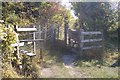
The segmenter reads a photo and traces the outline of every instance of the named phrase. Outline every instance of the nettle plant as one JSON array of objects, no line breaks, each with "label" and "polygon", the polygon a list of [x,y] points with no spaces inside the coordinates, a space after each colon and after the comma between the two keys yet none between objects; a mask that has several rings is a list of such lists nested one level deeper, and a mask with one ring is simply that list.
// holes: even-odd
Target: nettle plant
[{"label": "nettle plant", "polygon": [[14,51],[14,47],[13,47],[10,45],[16,43],[16,34],[14,30],[12,25],[8,27],[8,28],[3,25],[2,32],[2,33],[6,34],[3,36],[2,45],[2,54],[3,60],[2,58],[3,67],[6,68],[7,68],[7,64],[11,62],[12,56]]}]

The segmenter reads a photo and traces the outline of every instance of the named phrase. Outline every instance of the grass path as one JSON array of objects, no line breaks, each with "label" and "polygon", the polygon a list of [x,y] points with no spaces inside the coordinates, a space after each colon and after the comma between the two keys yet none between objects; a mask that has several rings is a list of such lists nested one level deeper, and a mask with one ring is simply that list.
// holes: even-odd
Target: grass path
[{"label": "grass path", "polygon": [[74,78],[74,77],[77,78],[83,78],[84,77],[85,79],[86,76],[84,72],[76,70],[74,64],[75,59],[76,61],[77,55],[73,54],[68,54],[70,55],[64,55],[63,58],[62,57],[64,64],[64,68],[65,66],[68,70],[69,75]]},{"label": "grass path", "polygon": [[67,55],[63,55],[61,59],[63,62],[63,64],[59,64],[59,66],[56,62],[56,64],[52,64],[51,66],[47,68],[43,68],[40,73],[41,73],[41,77],[44,78],[117,78],[118,76],[118,67],[116,68],[109,67],[105,66],[103,66],[100,68],[96,66],[86,67],[79,67],[74,65],[74,61],[77,57],[77,55],[71,54],[65,54]]},{"label": "grass path", "polygon": [[85,73],[79,70],[75,69],[74,62],[74,61],[77,57],[77,55],[63,55],[62,59],[64,63],[63,64],[62,66],[57,65],[55,64],[53,65],[49,68],[43,68],[41,71],[41,76],[43,77],[52,78],[56,78],[54,77],[59,78],[86,78],[87,77]]}]

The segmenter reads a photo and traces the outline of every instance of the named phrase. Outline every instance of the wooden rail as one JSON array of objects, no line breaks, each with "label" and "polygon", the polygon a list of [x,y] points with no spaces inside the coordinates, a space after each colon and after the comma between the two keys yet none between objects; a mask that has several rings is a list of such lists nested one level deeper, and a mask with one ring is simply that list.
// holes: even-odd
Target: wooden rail
[{"label": "wooden rail", "polygon": [[44,39],[34,39],[36,40],[30,39],[32,40],[20,40],[20,42],[31,42],[40,41],[44,41]]},{"label": "wooden rail", "polygon": [[97,48],[101,48],[103,46],[91,46],[89,47],[83,47],[82,50],[90,49]]},{"label": "wooden rail", "polygon": [[99,31],[93,31],[89,32],[82,32],[80,33],[84,35],[88,35],[99,34],[103,34]]},{"label": "wooden rail", "polygon": [[[88,32],[84,32],[84,30],[83,29],[80,30],[80,50],[87,50],[87,49],[100,48],[103,46],[100,44],[103,40],[102,32],[99,31],[88,31]],[[93,36],[94,37],[95,35],[99,35],[100,38],[96,39],[95,37],[94,39],[85,39],[85,36]],[[97,44],[97,45],[94,45],[94,46],[92,45],[91,46],[84,46],[85,43],[94,43],[94,44]],[[96,41],[97,43],[95,43]],[[99,44],[99,45],[98,45]]]},{"label": "wooden rail", "polygon": [[[79,47],[79,49],[80,51],[85,50],[97,48],[101,48],[104,46],[102,44],[103,40],[103,36],[102,32],[98,31],[87,31],[89,32],[86,31],[85,33],[83,29],[78,30],[74,31],[69,29],[68,32],[68,36],[69,40],[68,38],[69,43],[68,43],[70,47],[71,45],[71,48],[74,48],[74,45],[78,45]],[[90,37],[87,38],[89,39],[85,39],[85,35],[86,36],[92,36],[92,40]],[[95,39],[96,34],[98,36],[99,34],[99,39],[97,36]],[[85,43],[89,44],[89,46],[86,46]],[[91,45],[91,43],[93,44],[95,45]]]},{"label": "wooden rail", "polygon": [[16,31],[19,32],[34,32],[38,30],[35,28],[16,28]]},{"label": "wooden rail", "polygon": [[82,40],[81,42],[83,43],[88,42],[93,42],[102,41],[102,39],[90,39],[86,40]]},{"label": "wooden rail", "polygon": [[11,44],[11,46],[15,47],[16,46],[24,46],[24,42],[20,43]]}]

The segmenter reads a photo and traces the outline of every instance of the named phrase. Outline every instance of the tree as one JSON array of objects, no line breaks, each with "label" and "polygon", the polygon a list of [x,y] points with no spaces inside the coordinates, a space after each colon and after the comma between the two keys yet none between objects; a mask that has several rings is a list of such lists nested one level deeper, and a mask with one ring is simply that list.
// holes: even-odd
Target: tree
[{"label": "tree", "polygon": [[60,22],[62,21],[63,23],[63,18],[65,17],[65,13],[66,14],[70,11],[66,11],[66,9],[63,9],[63,6],[56,2],[52,3],[48,2],[33,2],[35,3],[27,2],[19,2],[15,3],[11,2],[3,2],[3,3],[2,7],[3,6],[2,10],[3,14],[3,18],[2,19],[6,22],[4,23],[15,24],[19,24],[19,26],[24,26],[28,24],[37,23],[38,23],[44,26],[45,25],[52,22]]},{"label": "tree", "polygon": [[105,2],[83,2],[85,3],[79,2],[75,2],[77,3],[71,3],[73,4],[73,8],[76,14],[76,17],[77,15],[79,19],[79,23],[81,27],[82,28],[86,30],[103,30],[104,32],[105,39],[109,38],[108,37],[108,30],[111,26],[111,25],[115,23],[116,19],[115,14],[113,17],[114,11],[111,7],[111,4],[113,3]]}]

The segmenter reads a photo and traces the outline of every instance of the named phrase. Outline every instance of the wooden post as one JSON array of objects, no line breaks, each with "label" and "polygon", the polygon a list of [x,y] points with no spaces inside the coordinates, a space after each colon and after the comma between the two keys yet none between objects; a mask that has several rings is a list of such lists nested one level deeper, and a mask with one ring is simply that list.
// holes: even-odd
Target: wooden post
[{"label": "wooden post", "polygon": [[71,42],[70,33],[70,29],[68,29],[68,44],[71,49]]},{"label": "wooden post", "polygon": [[68,38],[68,44],[71,49],[71,40],[72,39]]},{"label": "wooden post", "polygon": [[[19,55],[19,45],[15,48],[17,48],[17,52],[16,50],[18,59],[20,58]],[[18,45],[19,43],[19,34],[16,33],[16,39]],[[18,26],[16,25],[13,27],[15,28],[15,32],[17,32],[17,30]]]},{"label": "wooden post", "polygon": [[42,38],[41,35],[41,26],[39,24],[39,38],[41,39]]},{"label": "wooden post", "polygon": [[59,33],[60,29],[59,31],[60,27],[60,24],[58,24],[58,29],[57,33],[58,31],[57,35],[57,39],[59,39]]},{"label": "wooden post", "polygon": [[84,39],[84,35],[82,33],[85,31],[82,29],[80,29],[80,36],[79,34],[80,40],[80,45],[79,43],[80,50],[79,48],[80,52],[82,52],[82,50],[84,43],[82,42]]},{"label": "wooden post", "polygon": [[[18,57],[19,59],[19,45],[17,47],[17,51]],[[17,44],[19,44],[19,40],[18,34],[16,34],[17,38]]]},{"label": "wooden post", "polygon": [[54,28],[54,32],[53,41],[54,39],[53,43],[54,41],[53,46],[56,40],[56,35],[57,37],[56,32],[55,26]]},{"label": "wooden post", "polygon": [[41,47],[40,49],[40,60],[43,61],[43,56],[42,52],[43,52]]},{"label": "wooden post", "polygon": [[68,23],[65,23],[64,28],[64,38],[65,46],[67,46],[67,37],[68,27]]},{"label": "wooden post", "polygon": [[101,30],[102,35],[101,33],[102,41],[102,56],[101,54],[102,62],[104,57],[105,53],[104,51],[105,49],[105,45],[104,41],[105,43],[104,39],[103,30]]},{"label": "wooden post", "polygon": [[47,38],[47,27],[45,27],[45,36],[44,37],[46,41]]},{"label": "wooden post", "polygon": [[[36,53],[36,42],[34,41],[33,43],[33,51],[35,55]],[[35,41],[35,32],[33,32],[33,41],[34,39]],[[35,29],[35,26],[34,27]]]},{"label": "wooden post", "polygon": [[54,39],[55,37],[54,32],[55,34],[54,24],[52,22],[51,29],[51,38],[50,38],[52,46],[54,43]]}]

